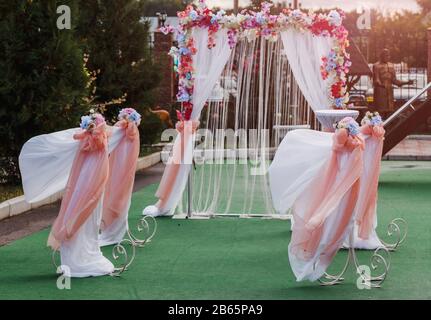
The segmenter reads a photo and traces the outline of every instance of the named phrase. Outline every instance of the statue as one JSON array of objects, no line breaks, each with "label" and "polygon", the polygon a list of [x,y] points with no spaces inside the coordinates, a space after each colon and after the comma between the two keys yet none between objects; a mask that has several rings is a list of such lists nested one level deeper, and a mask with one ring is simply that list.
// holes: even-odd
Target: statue
[{"label": "statue", "polygon": [[395,68],[393,63],[389,62],[390,58],[390,52],[388,49],[384,49],[381,53],[379,62],[375,63],[373,67],[373,75],[374,97],[374,104],[377,109],[383,111],[388,111],[392,112],[395,111],[394,98],[394,92],[393,85],[397,85],[399,87],[406,85],[411,85],[416,82],[413,80],[405,81],[401,81],[396,78]]}]

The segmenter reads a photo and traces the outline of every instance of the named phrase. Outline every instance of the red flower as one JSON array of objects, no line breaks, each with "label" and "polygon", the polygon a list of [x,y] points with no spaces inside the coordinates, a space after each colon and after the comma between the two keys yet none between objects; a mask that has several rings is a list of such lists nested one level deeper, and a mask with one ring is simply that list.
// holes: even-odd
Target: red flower
[{"label": "red flower", "polygon": [[343,82],[340,81],[332,85],[331,89],[331,93],[334,98],[340,98],[344,95],[342,95],[343,86]]},{"label": "red flower", "polygon": [[328,20],[319,18],[320,17],[316,17],[312,24],[311,29],[312,33],[316,35],[319,35],[326,31],[330,34],[332,34],[335,28],[335,27],[330,25]]}]

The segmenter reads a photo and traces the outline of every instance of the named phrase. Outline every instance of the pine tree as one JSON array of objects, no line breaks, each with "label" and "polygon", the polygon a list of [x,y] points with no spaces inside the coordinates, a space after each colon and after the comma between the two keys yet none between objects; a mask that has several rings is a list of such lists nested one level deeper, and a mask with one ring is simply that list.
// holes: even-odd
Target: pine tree
[{"label": "pine tree", "polygon": [[37,1],[9,0],[0,2],[0,163],[0,167],[7,172],[6,178],[0,171],[0,180],[9,180],[13,177],[18,178],[17,158],[24,142],[33,136],[75,126],[79,124],[79,117],[87,108],[83,99],[88,95],[87,84],[89,79],[83,63],[83,54],[74,34],[75,30],[59,30],[56,24],[58,16],[56,10],[59,5],[68,5],[72,10],[73,26],[76,25],[76,18],[78,13],[75,1],[71,0],[58,1],[54,0]]},{"label": "pine tree", "polygon": [[88,66],[90,70],[97,73],[97,78],[94,83],[95,87],[93,103],[97,105],[106,105],[105,115],[113,121],[120,108],[127,106],[133,107],[142,112],[148,107],[153,105],[152,94],[151,90],[157,86],[160,80],[158,69],[152,58],[149,34],[149,24],[143,20],[145,2],[136,0],[81,0],[79,3],[81,14],[79,26],[79,34],[85,46],[86,52],[89,56]]}]

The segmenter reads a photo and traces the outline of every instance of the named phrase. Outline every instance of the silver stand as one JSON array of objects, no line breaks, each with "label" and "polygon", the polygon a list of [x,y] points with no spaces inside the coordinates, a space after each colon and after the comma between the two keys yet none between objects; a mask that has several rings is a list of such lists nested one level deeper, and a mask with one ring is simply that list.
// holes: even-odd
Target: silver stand
[{"label": "silver stand", "polygon": [[407,223],[404,219],[400,218],[395,218],[397,219],[392,220],[387,227],[387,236],[395,238],[396,241],[391,243],[386,242],[381,239],[380,240],[386,248],[387,249],[392,252],[397,250],[398,249],[400,245],[404,243],[407,237],[408,231],[408,227]]},{"label": "silver stand", "polygon": [[[114,265],[116,265],[120,259],[121,263],[117,266],[115,266],[114,272],[110,273],[112,277],[118,277],[129,268],[134,261],[136,256],[136,249],[137,247],[141,248],[151,241],[157,231],[157,222],[155,218],[150,216],[144,216],[138,221],[137,230],[139,234],[143,234],[143,238],[138,238],[128,227],[126,234],[128,238],[124,239],[112,248],[112,256]],[[52,256],[52,262],[57,271],[60,264],[57,263],[57,257],[58,251],[53,251]]]},{"label": "silver stand", "polygon": [[192,164],[189,175],[187,185],[187,208],[187,219],[193,218],[192,217],[193,207],[192,203],[193,199],[192,193],[193,191],[193,166]]},{"label": "silver stand", "polygon": [[[390,265],[390,254],[388,249],[384,247],[375,250],[371,258],[369,266],[360,265],[353,244],[353,231],[350,237],[350,246],[346,262],[341,272],[335,276],[325,272],[324,276],[319,281],[322,286],[331,286],[343,283],[345,280],[344,276],[347,271],[349,266],[352,265],[359,277],[358,279],[364,287],[370,288],[380,288],[382,284],[385,280],[389,271]],[[383,271],[377,276],[372,276],[364,271],[364,267],[368,267],[371,272],[379,268],[379,266],[383,267]]]}]

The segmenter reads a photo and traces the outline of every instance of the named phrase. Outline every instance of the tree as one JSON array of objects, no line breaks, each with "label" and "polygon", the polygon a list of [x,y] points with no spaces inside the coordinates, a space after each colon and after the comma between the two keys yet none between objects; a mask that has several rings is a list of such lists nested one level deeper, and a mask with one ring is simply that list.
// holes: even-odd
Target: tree
[{"label": "tree", "polygon": [[[88,67],[95,76],[92,104],[100,106],[108,120],[114,121],[120,108],[127,107],[133,107],[143,114],[147,108],[154,105],[152,91],[160,82],[159,69],[153,61],[150,44],[149,24],[143,20],[146,2],[135,0],[81,0],[79,3],[81,12],[79,27],[79,34],[84,44],[86,52],[89,56]],[[141,130],[145,130],[145,120]]]},{"label": "tree", "polygon": [[431,0],[416,0],[416,1],[421,8],[423,12],[423,13],[428,14],[430,11],[431,13]]},{"label": "tree", "polygon": [[0,7],[0,160],[0,166],[3,170],[0,174],[0,182],[9,182],[13,178],[19,178],[17,159],[23,143],[33,136],[75,126],[79,124],[79,117],[87,108],[84,98],[88,95],[87,85],[89,77],[84,67],[83,56],[80,46],[75,37],[75,30],[58,30],[56,23],[58,17],[56,10],[58,6],[64,4],[69,5],[72,10],[72,18],[76,18],[78,14],[76,3],[72,0],[57,1],[55,0],[37,1],[10,0],[1,2]]},{"label": "tree", "polygon": [[166,12],[170,16],[176,16],[178,11],[183,11],[187,5],[193,2],[193,0],[146,0],[144,10],[145,16],[156,16],[157,13]]}]

